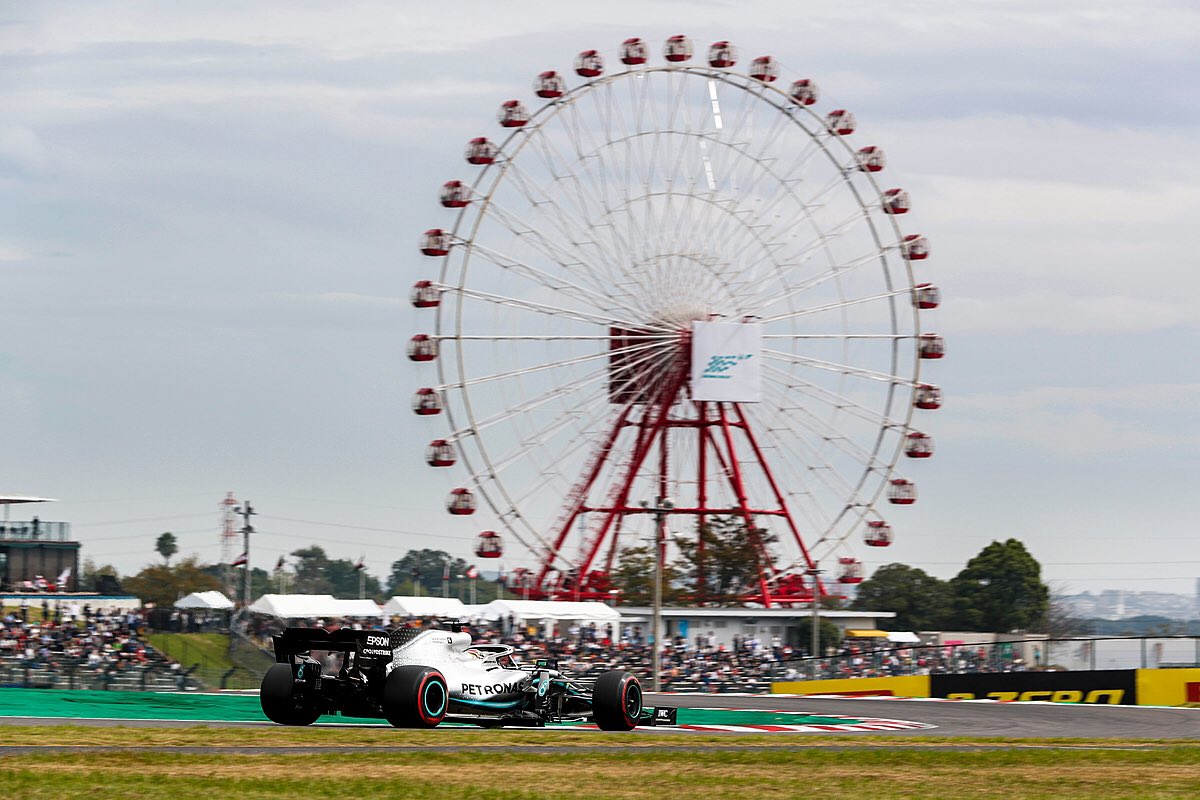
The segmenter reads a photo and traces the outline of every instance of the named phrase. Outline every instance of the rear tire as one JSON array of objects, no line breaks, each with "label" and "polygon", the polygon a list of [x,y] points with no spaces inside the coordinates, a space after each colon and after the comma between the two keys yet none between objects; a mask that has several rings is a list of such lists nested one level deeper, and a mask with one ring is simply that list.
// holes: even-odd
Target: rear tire
[{"label": "rear tire", "polygon": [[444,718],[448,707],[449,695],[447,682],[441,672],[434,668],[417,665],[403,665],[395,668],[387,677],[383,691],[383,706],[384,716],[391,725],[398,728],[435,728]]},{"label": "rear tire", "polygon": [[319,718],[320,712],[312,698],[307,698],[294,692],[292,665],[285,663],[276,663],[269,668],[262,681],[260,692],[260,705],[267,718],[280,725],[301,726],[311,725]]},{"label": "rear tire", "polygon": [[619,670],[602,673],[593,686],[592,701],[593,719],[600,729],[608,731],[629,731],[637,726],[642,710],[643,693],[638,679],[630,673]]}]

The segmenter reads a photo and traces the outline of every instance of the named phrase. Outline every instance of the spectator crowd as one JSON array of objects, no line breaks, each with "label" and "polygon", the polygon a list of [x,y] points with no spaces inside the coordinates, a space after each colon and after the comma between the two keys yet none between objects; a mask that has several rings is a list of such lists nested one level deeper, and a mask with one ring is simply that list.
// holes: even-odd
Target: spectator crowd
[{"label": "spectator crowd", "polygon": [[117,609],[93,609],[86,604],[76,608],[51,607],[44,602],[40,615],[31,612],[28,605],[5,611],[0,629],[0,682],[7,685],[28,685],[32,674],[40,675],[49,684],[57,685],[65,675],[73,686],[100,688],[152,669],[166,672],[179,670],[179,665],[165,658],[151,647],[143,638],[143,612]]},{"label": "spectator crowd", "polygon": [[[947,673],[1021,671],[1029,666],[999,647],[897,645],[883,640],[844,639],[836,654],[815,661],[775,636],[766,641],[752,636],[734,637],[730,644],[720,643],[711,632],[667,640],[662,653],[662,688],[667,691],[735,692],[768,692],[773,681],[819,678],[882,677]],[[131,689],[133,676],[155,671],[177,676],[173,683],[183,689],[187,679],[180,665],[158,653],[144,638],[146,619],[141,611],[81,607],[52,609],[44,603],[41,616],[26,607],[6,612],[0,632],[0,684],[28,684],[31,672],[47,675],[71,675],[71,686],[106,688],[126,677]],[[562,670],[588,678],[614,668],[627,669],[647,681],[652,673],[652,651],[647,632],[639,625],[604,623],[561,623],[544,628],[509,618],[494,621],[478,620],[468,628],[477,642],[512,646],[523,662],[544,658],[556,661]],[[291,625],[377,629],[403,627],[449,628],[459,621],[439,618],[410,619],[394,618],[387,624],[379,620],[291,620]],[[269,651],[271,636],[284,628],[282,620],[255,615],[238,626],[252,642]],[[215,620],[176,614],[159,621],[163,628],[176,631],[214,630]]]}]

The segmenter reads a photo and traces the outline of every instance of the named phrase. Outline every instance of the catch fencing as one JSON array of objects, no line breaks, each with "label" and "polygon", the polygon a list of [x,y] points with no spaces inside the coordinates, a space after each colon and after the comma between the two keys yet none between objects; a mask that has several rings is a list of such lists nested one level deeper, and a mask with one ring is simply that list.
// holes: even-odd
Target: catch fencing
[{"label": "catch fencing", "polygon": [[1143,637],[1082,637],[1066,639],[1035,639],[1001,642],[912,645],[860,646],[844,649],[836,655],[816,658],[801,658],[782,663],[775,674],[785,680],[821,679],[1051,670],[1083,671],[1133,669],[1162,669],[1200,667],[1200,636],[1147,636]]}]

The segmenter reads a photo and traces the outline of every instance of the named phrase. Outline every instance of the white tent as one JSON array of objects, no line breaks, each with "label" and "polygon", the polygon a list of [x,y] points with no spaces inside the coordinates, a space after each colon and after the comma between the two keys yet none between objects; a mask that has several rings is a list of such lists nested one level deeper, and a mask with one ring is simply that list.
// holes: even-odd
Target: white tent
[{"label": "white tent", "polygon": [[374,601],[368,599],[360,600],[337,599],[331,595],[265,594],[248,607],[250,611],[284,619],[363,617],[382,617],[384,613]]},{"label": "white tent", "polygon": [[481,615],[491,619],[496,619],[511,616],[518,621],[531,620],[564,620],[590,622],[606,622],[619,623],[620,615],[616,609],[599,602],[537,601],[498,599],[486,605]]},{"label": "white tent", "polygon": [[177,600],[174,604],[174,608],[185,609],[214,610],[228,610],[234,608],[234,603],[219,591],[206,591],[204,592],[195,592]]},{"label": "white tent", "polygon": [[896,643],[920,643],[920,639],[915,633],[908,631],[895,631],[887,633],[887,638],[889,642]]},{"label": "white tent", "polygon": [[412,617],[437,617],[458,618],[468,616],[465,605],[458,598],[449,598],[426,596],[394,596],[383,606],[383,611],[388,614]]}]

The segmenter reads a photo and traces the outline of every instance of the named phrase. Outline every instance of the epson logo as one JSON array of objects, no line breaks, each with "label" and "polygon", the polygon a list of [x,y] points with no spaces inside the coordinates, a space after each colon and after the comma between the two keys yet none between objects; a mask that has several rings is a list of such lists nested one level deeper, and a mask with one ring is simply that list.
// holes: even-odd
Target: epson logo
[{"label": "epson logo", "polygon": [[387,647],[389,644],[389,639],[387,636],[371,635],[366,635],[366,642],[367,646],[372,646]]}]

